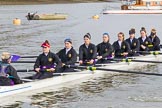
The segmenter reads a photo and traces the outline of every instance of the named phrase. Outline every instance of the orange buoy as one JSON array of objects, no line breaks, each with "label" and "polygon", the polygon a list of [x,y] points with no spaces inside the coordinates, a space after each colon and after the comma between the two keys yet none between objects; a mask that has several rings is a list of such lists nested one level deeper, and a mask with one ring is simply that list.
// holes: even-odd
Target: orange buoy
[{"label": "orange buoy", "polygon": [[21,25],[21,20],[17,18],[16,17],[13,21],[13,24],[16,25]]},{"label": "orange buoy", "polygon": [[95,15],[91,17],[94,19],[99,19],[99,15]]}]

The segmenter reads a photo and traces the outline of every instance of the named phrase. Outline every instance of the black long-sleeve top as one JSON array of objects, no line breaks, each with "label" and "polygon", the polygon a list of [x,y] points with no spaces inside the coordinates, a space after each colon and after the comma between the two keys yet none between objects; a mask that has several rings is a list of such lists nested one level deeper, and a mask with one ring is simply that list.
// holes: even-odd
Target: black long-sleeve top
[{"label": "black long-sleeve top", "polygon": [[72,47],[67,53],[66,55],[66,48],[65,48],[61,50],[57,53],[58,56],[61,60],[61,62],[67,65],[74,65],[77,60],[77,54],[74,48]]},{"label": "black long-sleeve top", "polygon": [[113,47],[112,46],[109,42],[105,43],[103,42],[97,45],[97,50],[98,56],[102,56],[102,58],[105,58],[111,55],[113,51]]},{"label": "black long-sleeve top", "polygon": [[60,60],[59,61],[59,57],[55,54],[51,52],[49,52],[47,56],[43,53],[38,56],[34,66],[34,70],[35,68],[48,67],[46,69],[54,68],[55,67],[52,67],[56,65],[55,69],[56,71],[60,69],[61,68],[61,64],[62,64]]},{"label": "black long-sleeve top", "polygon": [[132,39],[132,43],[130,38],[129,37],[127,40],[126,38],[126,41],[129,45],[130,46],[130,50],[131,50],[129,54],[130,56],[134,56],[138,53],[135,52],[138,52],[140,48],[140,43],[138,39],[134,38]]},{"label": "black long-sleeve top", "polygon": [[125,41],[124,40],[121,44],[121,48],[120,46],[118,42],[119,41],[115,41],[113,44],[114,51],[115,55],[115,57],[120,58],[125,56],[121,55],[125,52],[129,52],[128,53],[130,52],[130,48],[129,44]]},{"label": "black long-sleeve top", "polygon": [[[140,51],[149,51],[151,47],[149,49],[149,45],[152,45],[152,43],[150,39],[151,38],[146,37],[145,41],[143,43],[142,37],[138,38],[138,39],[140,43]],[[143,49],[142,49],[141,45],[143,45],[147,48]]]},{"label": "black long-sleeve top", "polygon": [[95,59],[97,55],[97,49],[95,45],[91,43],[90,43],[88,47],[88,49],[85,44],[82,44],[79,48],[79,60],[86,61],[90,61],[91,59]]},{"label": "black long-sleeve top", "polygon": [[160,40],[158,36],[155,36],[154,40],[153,38],[152,40],[152,36],[149,36],[150,40],[152,41],[153,47],[152,46],[151,50],[154,51],[160,50]]}]

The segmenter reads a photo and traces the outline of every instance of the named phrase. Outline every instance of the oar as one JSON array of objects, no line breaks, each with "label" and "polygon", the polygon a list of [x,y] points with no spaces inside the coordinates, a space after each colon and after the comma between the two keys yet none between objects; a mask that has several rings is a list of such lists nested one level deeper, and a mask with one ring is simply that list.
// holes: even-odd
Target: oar
[{"label": "oar", "polygon": [[162,53],[159,51],[136,51],[136,53],[148,54],[157,55],[161,55]]},{"label": "oar", "polygon": [[[34,72],[36,70],[32,69],[19,69],[21,70],[17,70],[17,72]],[[50,69],[42,69],[39,71],[46,72],[50,72]]]},{"label": "oar", "polygon": [[152,61],[142,60],[138,60],[126,58],[127,59],[105,59],[107,60],[114,61],[127,62],[140,62],[153,63],[162,63],[162,61]]},{"label": "oar", "polygon": [[22,56],[14,54],[11,56],[13,58],[10,60],[15,61],[16,59],[16,61],[21,58],[37,58],[39,56],[33,55],[26,56]]},{"label": "oar", "polygon": [[13,54],[12,56],[11,54],[11,61],[16,63],[16,61],[17,61],[21,58],[36,58],[38,56],[21,56]]},{"label": "oar", "polygon": [[35,61],[13,61],[10,63],[35,63]]},{"label": "oar", "polygon": [[108,71],[121,73],[125,73],[138,74],[149,75],[162,76],[162,74],[154,73],[143,72],[133,71],[122,70],[114,69],[109,69],[94,67],[89,66],[91,67],[82,66],[70,65],[66,66],[70,68],[84,69],[91,70],[92,71],[97,70]]},{"label": "oar", "polygon": [[20,56],[20,58],[35,58],[39,57],[35,55],[32,55],[28,56]]},{"label": "oar", "polygon": [[[92,74],[94,72],[88,72],[90,73],[84,72],[78,71],[80,72],[64,72],[66,73],[62,72],[56,73],[54,71],[53,75],[65,75],[78,74]],[[17,72],[34,72],[34,70],[30,69],[23,69],[21,70],[17,70]],[[46,72],[48,72],[47,70]]]},{"label": "oar", "polygon": [[160,48],[162,48],[162,44],[160,44]]},{"label": "oar", "polygon": [[[142,60],[128,59],[105,59],[108,60],[113,61],[126,62],[140,62],[153,63],[162,63],[162,61],[152,61]],[[13,61],[10,63],[35,63],[35,61]],[[78,63],[80,62],[75,62]],[[87,63],[89,63],[88,61]]]},{"label": "oar", "polygon": [[30,69],[20,69],[22,70],[17,70],[17,72],[34,72],[36,70]]}]

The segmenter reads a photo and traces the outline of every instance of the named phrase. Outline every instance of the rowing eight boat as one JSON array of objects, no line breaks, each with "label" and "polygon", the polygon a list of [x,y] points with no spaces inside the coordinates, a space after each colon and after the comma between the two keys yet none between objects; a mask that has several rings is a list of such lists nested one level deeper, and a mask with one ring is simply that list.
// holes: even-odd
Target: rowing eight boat
[{"label": "rowing eight boat", "polygon": [[[1,97],[10,96],[14,96],[12,95],[16,94],[29,91],[38,89],[43,88],[50,86],[56,86],[65,83],[73,81],[82,79],[87,78],[95,74],[95,76],[105,73],[104,71],[98,70],[97,70],[93,72],[89,70],[85,70],[80,72],[78,73],[80,74],[75,74],[78,72],[76,72],[73,74],[64,75],[60,76],[54,76],[54,77],[41,80],[37,80],[28,82],[22,84],[11,86],[0,86],[0,99]],[[129,64],[124,62],[115,63],[117,62],[113,63],[112,63],[104,65],[102,68],[109,69],[125,69],[127,70],[132,69],[137,67],[141,67],[149,64],[151,63],[146,63],[130,62]],[[137,60],[152,60],[157,61],[162,60],[162,55],[148,55],[144,56],[140,56],[134,58]],[[109,72],[110,74],[114,74],[115,73]],[[82,74],[79,73],[84,73]],[[88,74],[85,74],[86,73]]]}]

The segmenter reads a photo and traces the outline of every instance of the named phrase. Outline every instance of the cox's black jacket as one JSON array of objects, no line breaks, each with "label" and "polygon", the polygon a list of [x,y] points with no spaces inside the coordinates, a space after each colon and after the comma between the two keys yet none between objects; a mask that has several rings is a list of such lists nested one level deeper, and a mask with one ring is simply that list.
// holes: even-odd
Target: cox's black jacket
[{"label": "cox's black jacket", "polygon": [[[5,65],[5,73],[9,75],[10,77],[11,75],[11,78],[14,83],[14,84],[18,84],[22,83],[22,82],[19,77],[15,68],[11,65],[7,63],[3,63],[3,61],[0,65],[0,69],[3,68],[1,67]],[[0,82],[1,80],[0,85],[11,85],[10,84],[10,78],[5,78],[1,76]],[[5,82],[3,82],[3,80],[7,81]],[[4,78],[5,79],[3,79],[3,78]],[[4,84],[2,84],[2,83],[3,83]]]}]

